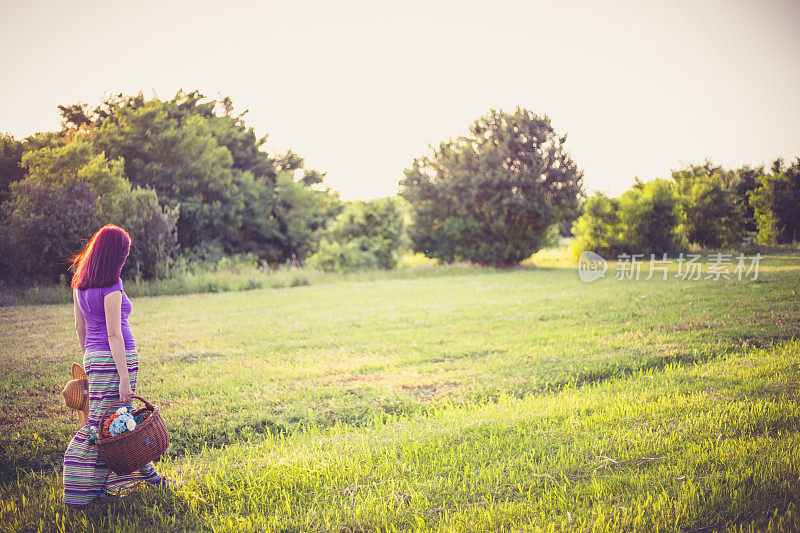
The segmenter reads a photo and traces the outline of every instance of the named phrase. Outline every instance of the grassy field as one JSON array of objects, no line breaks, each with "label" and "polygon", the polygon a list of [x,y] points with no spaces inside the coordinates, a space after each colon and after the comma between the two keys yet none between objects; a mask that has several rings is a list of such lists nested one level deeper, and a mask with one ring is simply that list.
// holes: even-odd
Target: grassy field
[{"label": "grassy field", "polygon": [[162,406],[173,444],[157,468],[186,484],[174,493],[149,490],[81,512],[68,512],[61,503],[60,461],[77,421],[62,405],[60,393],[72,362],[80,361],[69,305],[0,307],[0,530],[214,530],[218,531],[581,530],[698,531],[708,529],[797,531],[800,519],[800,256],[784,255],[762,259],[758,281],[615,280],[611,269],[604,279],[588,284],[558,258],[540,263],[548,267],[500,271],[472,269],[431,276],[340,281],[317,285],[230,293],[135,298],[131,320],[142,363],[139,392]]}]

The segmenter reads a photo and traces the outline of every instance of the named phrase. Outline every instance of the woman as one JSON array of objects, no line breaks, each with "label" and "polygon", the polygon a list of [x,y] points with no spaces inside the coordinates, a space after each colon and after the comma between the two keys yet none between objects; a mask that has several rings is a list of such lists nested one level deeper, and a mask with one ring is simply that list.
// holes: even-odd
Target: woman
[{"label": "woman", "polygon": [[89,385],[89,415],[87,424],[79,430],[70,443],[65,454],[63,473],[64,493],[63,500],[65,504],[81,507],[98,497],[119,493],[143,482],[164,486],[167,482],[156,471],[151,463],[135,473],[119,476],[110,471],[103,460],[98,457],[97,447],[87,442],[90,436],[98,427],[100,418],[109,405],[124,405],[130,409],[130,401],[136,386],[138,371],[138,359],[135,345],[127,319],[131,311],[131,304],[123,289],[120,273],[130,251],[131,239],[122,228],[109,224],[97,231],[80,254],[73,258],[74,277],[72,281],[75,323]]}]

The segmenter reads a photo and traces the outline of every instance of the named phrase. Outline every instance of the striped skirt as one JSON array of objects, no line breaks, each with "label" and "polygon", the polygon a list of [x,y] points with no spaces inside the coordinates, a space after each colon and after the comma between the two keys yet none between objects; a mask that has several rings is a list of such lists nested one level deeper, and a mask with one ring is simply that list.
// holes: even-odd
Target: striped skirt
[{"label": "striped skirt", "polygon": [[[93,351],[84,353],[84,367],[89,381],[89,416],[87,425],[80,429],[69,444],[64,457],[63,475],[64,493],[63,500],[65,504],[76,506],[86,505],[99,496],[114,495],[121,495],[145,481],[154,484],[160,482],[161,478],[151,463],[140,470],[126,475],[117,475],[108,469],[104,461],[99,458],[97,447],[89,444],[90,426],[98,427],[100,418],[109,405],[114,404],[110,414],[119,406],[132,407],[131,403],[125,404],[114,401],[118,399],[120,379],[112,355],[110,351]],[[135,391],[138,372],[138,357],[135,350],[126,351],[126,361],[130,378],[131,388]]]}]

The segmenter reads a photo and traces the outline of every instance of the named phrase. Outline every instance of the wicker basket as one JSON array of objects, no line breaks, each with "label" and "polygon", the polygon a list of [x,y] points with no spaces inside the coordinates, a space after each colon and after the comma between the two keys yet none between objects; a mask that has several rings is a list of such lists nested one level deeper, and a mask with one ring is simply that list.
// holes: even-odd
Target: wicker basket
[{"label": "wicker basket", "polygon": [[[119,475],[128,474],[142,468],[162,455],[169,445],[169,436],[164,422],[157,407],[151,404],[143,398],[135,395],[131,397],[137,399],[144,403],[145,407],[132,413],[134,416],[141,415],[145,418],[133,431],[126,431],[118,435],[98,439],[96,443],[99,455],[113,472]],[[114,404],[111,404],[102,415],[99,424],[102,429],[105,418]]]}]

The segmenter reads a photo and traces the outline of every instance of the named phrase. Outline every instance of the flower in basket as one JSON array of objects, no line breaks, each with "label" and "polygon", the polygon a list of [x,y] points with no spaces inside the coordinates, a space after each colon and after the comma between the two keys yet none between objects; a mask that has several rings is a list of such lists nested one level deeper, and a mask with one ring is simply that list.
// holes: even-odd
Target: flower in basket
[{"label": "flower in basket", "polygon": [[126,413],[117,416],[111,421],[108,428],[111,435],[117,435],[126,431],[132,431],[136,426],[136,422],[131,414]]},{"label": "flower in basket", "polygon": [[111,436],[110,430],[110,426],[113,422],[119,415],[115,413],[109,417],[104,420],[102,428],[100,432],[101,436],[105,438]]}]

